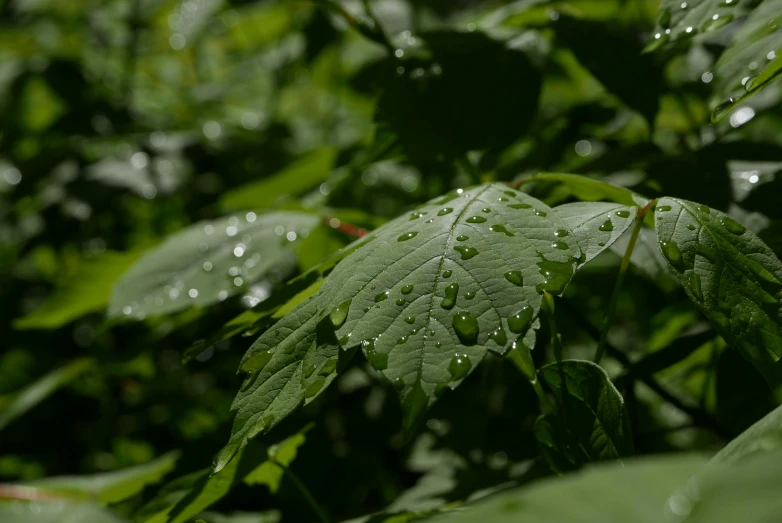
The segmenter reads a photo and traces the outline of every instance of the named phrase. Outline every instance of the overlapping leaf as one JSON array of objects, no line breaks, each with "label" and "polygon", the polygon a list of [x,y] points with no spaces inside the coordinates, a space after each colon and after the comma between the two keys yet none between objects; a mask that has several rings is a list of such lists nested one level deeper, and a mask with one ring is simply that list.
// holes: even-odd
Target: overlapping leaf
[{"label": "overlapping leaf", "polygon": [[546,415],[538,419],[535,426],[535,433],[544,455],[554,470],[562,472],[593,461],[614,460],[631,456],[633,447],[629,420],[622,397],[613,385],[605,371],[597,365],[589,361],[566,360],[558,364],[554,363],[541,368],[540,373],[542,380],[551,387],[560,401],[560,416]]},{"label": "overlapping leaf", "polygon": [[557,213],[564,221],[581,248],[582,256],[579,260],[579,266],[586,264],[610,246],[632,225],[636,218],[637,208],[618,204],[595,202],[578,202],[555,207]]},{"label": "overlapping leaf", "polygon": [[724,213],[689,201],[666,197],[659,200],[656,211],[656,229],[661,250],[690,298],[712,322],[719,333],[729,344],[740,351],[772,385],[780,383],[780,366],[777,362],[782,354],[782,264],[772,251],[753,233]]},{"label": "overlapping leaf", "polygon": [[265,277],[280,276],[274,272],[286,273],[294,266],[293,243],[318,224],[318,216],[296,212],[278,212],[258,215],[249,213],[196,224],[172,236],[161,245],[142,258],[115,286],[109,308],[109,316],[133,316],[142,318],[147,315],[163,314],[193,306],[204,306],[223,300],[246,289],[247,285]]},{"label": "overlapping leaf", "polygon": [[768,452],[779,449],[782,445],[782,407],[778,407],[734,439],[714,456],[712,462],[729,463],[739,462],[757,453]]},{"label": "overlapping leaf", "polygon": [[685,41],[701,33],[714,31],[723,27],[732,21],[743,17],[757,4],[757,0],[661,0],[657,23],[646,49],[656,49],[669,44],[680,41]]}]

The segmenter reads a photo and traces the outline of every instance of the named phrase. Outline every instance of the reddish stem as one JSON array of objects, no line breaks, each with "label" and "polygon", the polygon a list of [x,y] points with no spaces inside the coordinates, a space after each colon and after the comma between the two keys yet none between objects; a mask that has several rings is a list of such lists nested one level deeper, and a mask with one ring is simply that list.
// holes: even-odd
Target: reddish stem
[{"label": "reddish stem", "polygon": [[10,499],[30,501],[56,501],[64,499],[63,497],[37,488],[27,486],[6,484],[7,485],[0,485],[0,499]]},{"label": "reddish stem", "polygon": [[348,235],[356,238],[360,238],[364,236],[368,233],[367,229],[358,227],[335,218],[329,217],[324,217],[323,220],[325,224]]}]

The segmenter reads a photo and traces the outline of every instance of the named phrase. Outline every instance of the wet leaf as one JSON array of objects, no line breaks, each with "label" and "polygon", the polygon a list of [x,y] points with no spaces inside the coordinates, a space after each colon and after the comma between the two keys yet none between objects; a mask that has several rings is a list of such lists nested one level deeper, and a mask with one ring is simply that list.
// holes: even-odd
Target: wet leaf
[{"label": "wet leaf", "polygon": [[247,286],[264,278],[279,279],[296,265],[292,247],[297,239],[314,228],[319,220],[318,216],[296,212],[278,212],[258,215],[249,213],[198,223],[170,237],[161,245],[147,254],[130,269],[115,286],[109,306],[109,315],[113,317],[141,317],[163,314],[195,306],[204,306],[224,300],[245,290]]},{"label": "wet leaf", "polygon": [[656,26],[645,50],[653,50],[679,42],[685,42],[700,34],[713,32],[724,27],[730,22],[744,17],[757,4],[757,0],[661,0]]},{"label": "wet leaf", "polygon": [[564,239],[571,235],[578,242],[583,257],[579,259],[579,266],[583,266],[609,247],[634,223],[638,208],[609,203],[593,202],[576,202],[555,207],[556,212],[564,221],[568,229],[555,233]]},{"label": "wet leaf", "polygon": [[753,233],[724,213],[690,201],[666,197],[660,199],[656,208],[656,228],[660,249],[688,296],[707,317],[727,343],[738,350],[750,361],[772,386],[780,383],[780,366],[778,362],[782,352],[782,264],[773,252]]}]

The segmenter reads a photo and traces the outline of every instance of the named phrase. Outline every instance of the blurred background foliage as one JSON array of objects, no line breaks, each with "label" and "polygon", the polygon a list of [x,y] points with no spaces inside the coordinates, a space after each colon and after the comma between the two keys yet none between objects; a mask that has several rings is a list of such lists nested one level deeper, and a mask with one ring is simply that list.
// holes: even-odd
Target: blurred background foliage
[{"label": "blurred background foliage", "polygon": [[[28,482],[47,476],[108,472],[148,463],[174,449],[182,452],[173,477],[205,468],[230,433],[230,403],[241,382],[234,370],[253,338],[241,335],[207,344],[229,319],[273,296],[290,277],[307,270],[352,240],[351,227],[370,229],[452,188],[492,180],[512,182],[541,170],[578,173],[629,187],[652,198],[663,194],[695,200],[729,212],[782,255],[782,115],[776,83],[779,3],[767,0],[748,17],[743,3],[725,24],[658,16],[658,0],[392,0],[311,2],[275,0],[0,0],[0,315],[0,482]],[[536,398],[508,363],[489,357],[482,368],[436,405],[426,426],[409,442],[400,433],[401,410],[392,389],[358,357],[327,392],[274,430],[277,442],[315,421],[290,468],[336,522],[376,511],[424,510],[509,482],[523,482],[546,474],[531,429],[538,412]],[[638,453],[716,449],[779,404],[752,366],[730,351],[672,281],[651,237],[642,237],[624,290],[606,364],[627,399]],[[293,232],[294,255],[261,280],[243,282],[237,295],[210,305],[125,322],[103,316],[115,283],[144,252],[190,224],[240,211],[304,211],[317,216],[316,225]],[[617,247],[577,276],[558,311],[567,355],[590,356],[623,249]],[[294,480],[282,479],[277,492],[241,483],[212,508],[241,521],[302,521],[315,519]],[[532,192],[550,204],[593,198],[587,187],[535,183]],[[114,506],[120,514],[132,515],[154,492],[140,489]],[[620,377],[622,366],[662,352],[662,364],[653,362]],[[674,397],[662,399],[653,386],[663,386]],[[207,521],[230,521],[216,512]]]}]

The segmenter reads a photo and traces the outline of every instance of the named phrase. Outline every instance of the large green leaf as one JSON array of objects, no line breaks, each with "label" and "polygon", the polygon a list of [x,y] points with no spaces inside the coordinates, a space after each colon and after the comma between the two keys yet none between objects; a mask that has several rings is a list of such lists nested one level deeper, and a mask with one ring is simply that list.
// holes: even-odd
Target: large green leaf
[{"label": "large green leaf", "polygon": [[779,449],[782,445],[782,407],[779,407],[757,422],[733,440],[716,454],[712,460],[713,462],[730,463],[741,461],[754,454]]},{"label": "large green leaf", "polygon": [[578,243],[583,256],[579,259],[579,266],[586,264],[612,245],[634,222],[636,218],[637,208],[618,204],[595,202],[579,202],[556,206],[555,211],[563,219],[572,235]]},{"label": "large green leaf", "polygon": [[690,298],[714,325],[719,334],[732,346],[740,351],[772,385],[780,383],[780,366],[777,362],[782,354],[782,264],[772,251],[752,232],[722,212],[689,201],[666,197],[659,200],[656,210],[656,228],[660,248]]},{"label": "large green leaf", "polygon": [[782,71],[782,49],[782,32],[778,29],[782,21],[782,6],[781,2],[766,0],[754,10],[733,37],[729,46],[714,66],[715,95],[719,103],[713,111],[713,120],[718,121],[731,113],[730,122],[736,128],[755,115],[749,107],[741,108],[731,114],[732,110],[749,97],[757,93],[777,79]]},{"label": "large green leaf", "polygon": [[326,179],[333,170],[338,151],[333,148],[323,148],[314,151],[301,158],[277,173],[254,182],[231,190],[222,195],[219,202],[223,210],[256,209],[267,207],[286,195],[293,196],[299,195],[312,188]]},{"label": "large green leaf", "polygon": [[633,446],[629,420],[623,399],[601,367],[589,361],[567,360],[540,368],[540,377],[555,393],[560,402],[560,411],[556,417],[550,414],[545,415],[536,422],[535,433],[545,456],[554,470],[563,471],[594,461],[622,459],[632,454]]},{"label": "large green leaf", "polygon": [[0,396],[0,431],[13,420],[22,415],[45,399],[61,387],[66,385],[94,367],[94,360],[86,358],[81,358],[74,361],[45,375],[14,395],[4,397]]},{"label": "large green leaf", "polygon": [[235,459],[219,472],[210,475],[210,469],[200,470],[178,478],[164,486],[155,498],[139,509],[133,516],[136,521],[142,523],[184,523],[224,497],[233,488],[243,482],[248,485],[265,484],[274,492],[278,489],[282,476],[283,467],[287,467],[295,459],[298,449],[305,441],[304,433],[298,433],[275,445],[267,448],[263,444],[256,442],[240,450]]},{"label": "large green leaf", "polygon": [[34,501],[25,501],[16,500],[12,501],[0,501],[0,520],[4,523],[28,523],[32,522],[41,523],[128,523],[126,519],[111,511],[98,505],[86,503],[73,503],[56,500]]},{"label": "large green leaf", "polygon": [[688,40],[701,33],[714,31],[723,27],[730,22],[746,15],[757,4],[757,0],[661,0],[657,24],[647,45],[647,50],[656,49],[670,43]]},{"label": "large green leaf", "polygon": [[115,503],[128,498],[140,492],[147,485],[156,483],[172,470],[180,452],[171,452],[155,460],[145,464],[120,470],[86,476],[68,476],[50,477],[26,483],[27,485],[42,489],[48,492],[78,500],[87,500],[105,505]]},{"label": "large green leaf", "polygon": [[769,523],[777,520],[782,512],[782,499],[779,495],[779,482],[782,477],[782,453],[774,452],[733,466],[719,465],[704,467],[702,459],[691,455],[675,455],[631,461],[626,464],[594,467],[582,472],[539,482],[531,486],[512,489],[430,519],[450,523],[485,521],[493,523],[536,523],[540,521],[598,523],[652,523],[685,521],[689,523]]},{"label": "large green leaf", "polygon": [[237,415],[229,444],[220,452],[216,464],[218,471],[247,440],[277,423],[310,394],[317,392],[331,379],[338,347],[353,348],[361,345],[371,365],[387,377],[400,392],[405,412],[405,427],[410,428],[447,388],[455,388],[483,358],[488,349],[503,355],[516,337],[524,336],[537,316],[543,291],[560,294],[571,278],[581,251],[574,240],[556,235],[567,228],[556,212],[535,198],[495,183],[454,191],[388,223],[373,232],[332,271],[316,296],[299,306],[259,338],[244,358],[241,369],[250,373],[234,403]]},{"label": "large green leaf", "polygon": [[240,216],[233,216],[198,223],[174,235],[144,257],[125,274],[115,287],[109,307],[109,316],[133,316],[140,318],[149,315],[163,314],[193,306],[204,306],[223,300],[246,289],[247,285],[278,272],[285,273],[296,265],[292,245],[317,225],[319,218],[314,215],[296,212],[278,212],[257,215],[250,211]]},{"label": "large green leaf", "polygon": [[108,303],[113,285],[132,264],[139,258],[143,250],[125,252],[106,252],[81,262],[77,272],[49,295],[42,305],[29,314],[14,321],[14,328],[19,329],[55,329],[88,313],[102,310]]}]

